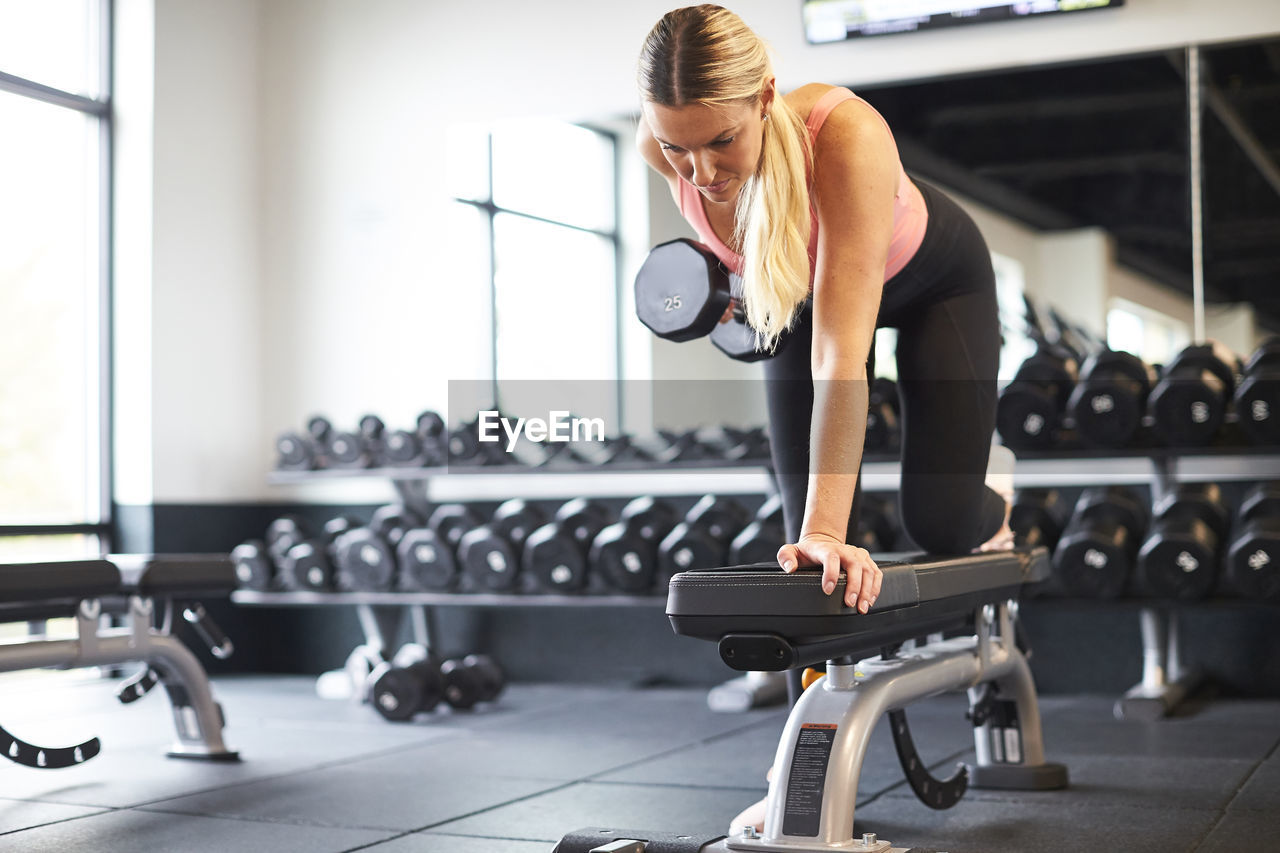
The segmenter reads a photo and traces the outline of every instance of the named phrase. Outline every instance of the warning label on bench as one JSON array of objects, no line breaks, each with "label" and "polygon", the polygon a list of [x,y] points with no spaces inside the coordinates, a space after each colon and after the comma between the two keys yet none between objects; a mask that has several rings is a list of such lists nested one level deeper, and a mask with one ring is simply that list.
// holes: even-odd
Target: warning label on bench
[{"label": "warning label on bench", "polygon": [[784,835],[815,837],[819,835],[824,788],[829,758],[837,728],[835,724],[803,724],[796,742],[789,775],[782,830]]}]

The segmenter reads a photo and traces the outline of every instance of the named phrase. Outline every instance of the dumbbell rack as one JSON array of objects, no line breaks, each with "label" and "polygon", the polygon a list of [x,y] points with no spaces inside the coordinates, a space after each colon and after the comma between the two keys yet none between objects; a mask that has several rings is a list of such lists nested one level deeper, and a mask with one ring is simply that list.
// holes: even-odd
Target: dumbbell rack
[{"label": "dumbbell rack", "polygon": [[[271,485],[296,485],[370,478],[390,481],[406,506],[428,514],[433,504],[448,501],[503,500],[517,495],[524,498],[615,497],[622,495],[759,494],[771,490],[769,471],[757,462],[710,465],[702,463],[675,463],[659,468],[641,464],[551,471],[517,466],[477,466],[440,468],[331,469],[316,471],[275,471],[268,476]],[[1179,483],[1280,478],[1280,448],[1212,447],[1187,449],[1089,450],[1020,453],[1015,478],[1015,488],[1110,485],[1149,485],[1156,499]],[[511,607],[652,607],[665,605],[666,595],[576,594],[572,595],[394,592],[366,593],[260,592],[241,590],[231,594],[236,604],[262,606],[354,605],[367,643],[382,650],[397,635],[408,612],[415,641],[431,647],[430,606]],[[1142,680],[1115,703],[1118,718],[1155,719],[1169,714],[1200,682],[1204,673],[1183,666],[1178,637],[1179,602],[1144,603],[1139,613],[1143,652]],[[897,491],[900,465],[893,460],[868,456],[861,473],[865,491]]]},{"label": "dumbbell rack", "polygon": [[[1280,477],[1280,448],[1258,447],[1203,448],[1149,449],[1140,457],[1130,450],[1105,450],[1040,452],[1024,451],[1019,455],[1015,484],[1018,488],[1072,485],[1151,485],[1153,503],[1181,483],[1247,481]],[[1181,602],[1163,600],[1141,602],[1139,620],[1143,655],[1141,680],[1116,701],[1113,710],[1116,718],[1153,721],[1171,714],[1204,681],[1204,671],[1183,664],[1179,626],[1180,608],[1187,606],[1203,607],[1207,602]],[[1099,465],[1101,470],[1082,473],[1078,468],[1083,461]],[[1065,466],[1076,470],[1054,471]]]}]

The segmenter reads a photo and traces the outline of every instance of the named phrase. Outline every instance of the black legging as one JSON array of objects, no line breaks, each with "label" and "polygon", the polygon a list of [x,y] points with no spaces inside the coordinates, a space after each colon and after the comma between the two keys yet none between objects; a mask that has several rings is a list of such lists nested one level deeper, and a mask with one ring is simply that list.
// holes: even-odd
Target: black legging
[{"label": "black legging", "polygon": [[[899,331],[896,354],[902,413],[902,452],[899,510],[905,532],[921,550],[940,554],[963,554],[994,536],[1003,524],[1005,500],[983,484],[996,413],[1000,333],[994,275],[986,242],[969,216],[945,194],[917,180],[928,210],[928,225],[923,242],[912,260],[885,285],[876,327],[896,327]],[[811,367],[812,311],[808,302],[780,354],[764,362],[772,460],[783,503],[788,542],[798,540],[806,502],[813,393]],[[861,485],[855,493],[847,534],[851,538],[857,532]]]}]

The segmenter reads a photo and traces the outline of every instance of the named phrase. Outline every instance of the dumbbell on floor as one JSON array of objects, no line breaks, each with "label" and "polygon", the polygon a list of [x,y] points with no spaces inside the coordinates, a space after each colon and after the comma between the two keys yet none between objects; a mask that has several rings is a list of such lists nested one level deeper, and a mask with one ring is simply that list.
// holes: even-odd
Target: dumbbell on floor
[{"label": "dumbbell on floor", "polygon": [[1147,515],[1145,505],[1133,491],[1123,487],[1087,488],[1077,502],[1075,510],[1054,554],[1054,573],[1060,587],[1068,594],[1101,598],[1114,598],[1122,593],[1131,576],[1133,565],[1145,531]]},{"label": "dumbbell on floor", "polygon": [[1224,564],[1224,586],[1236,595],[1253,600],[1280,601],[1280,481],[1264,481],[1250,488],[1241,501],[1235,515],[1235,527]]},{"label": "dumbbell on floor", "polygon": [[623,509],[616,523],[604,527],[593,539],[588,557],[592,572],[607,589],[633,594],[651,591],[655,583],[658,571],[658,545],[676,524],[677,513],[668,502],[648,495],[631,500]]},{"label": "dumbbell on floor", "polygon": [[1223,504],[1220,488],[1212,483],[1182,484],[1156,502],[1149,533],[1138,554],[1135,575],[1135,586],[1139,592],[1156,597],[1189,600],[1201,599],[1208,594],[1216,582],[1221,549],[1229,528],[1229,512]]},{"label": "dumbbell on floor", "polygon": [[443,700],[456,710],[471,710],[477,703],[495,700],[505,687],[505,675],[493,659],[485,655],[468,655],[463,658],[441,661],[424,647],[417,644],[407,644],[398,651],[392,661],[380,664],[370,672],[368,695],[372,705],[386,719],[400,722],[409,720],[417,714],[431,711]]}]

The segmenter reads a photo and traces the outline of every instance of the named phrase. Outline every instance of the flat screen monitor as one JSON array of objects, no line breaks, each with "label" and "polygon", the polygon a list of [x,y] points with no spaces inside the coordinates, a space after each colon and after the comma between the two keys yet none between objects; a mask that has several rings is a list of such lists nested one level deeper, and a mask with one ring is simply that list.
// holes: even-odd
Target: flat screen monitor
[{"label": "flat screen monitor", "polygon": [[852,38],[913,31],[965,24],[1121,6],[1125,0],[1030,0],[1026,2],[1002,2],[975,0],[803,0],[804,25],[808,41],[813,44],[834,42]]}]

